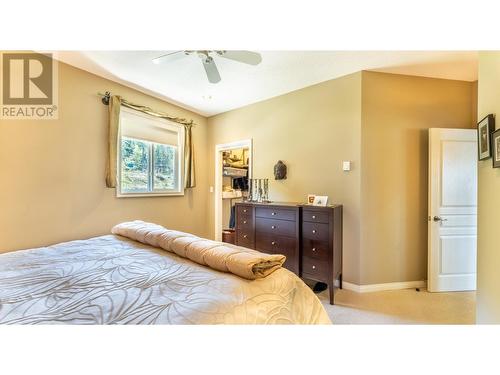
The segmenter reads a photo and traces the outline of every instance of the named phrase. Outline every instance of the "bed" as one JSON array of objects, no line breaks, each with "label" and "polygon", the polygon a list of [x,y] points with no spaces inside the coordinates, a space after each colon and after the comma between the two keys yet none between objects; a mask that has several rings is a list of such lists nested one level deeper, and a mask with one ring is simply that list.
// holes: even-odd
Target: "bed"
[{"label": "bed", "polygon": [[[263,254],[247,254],[250,250],[203,239],[185,233],[172,231],[144,222],[122,223],[121,231],[114,228],[113,234],[58,244],[52,246],[13,252],[0,255],[0,324],[295,324],[330,324],[329,319],[321,303],[311,290],[294,274],[277,264],[266,260],[267,273],[253,263],[247,276],[248,267],[239,267],[241,262]],[[202,244],[204,251],[189,250],[195,248],[194,244]],[[218,251],[215,258],[210,257],[210,251]],[[220,256],[222,251],[224,255],[224,262]]]}]

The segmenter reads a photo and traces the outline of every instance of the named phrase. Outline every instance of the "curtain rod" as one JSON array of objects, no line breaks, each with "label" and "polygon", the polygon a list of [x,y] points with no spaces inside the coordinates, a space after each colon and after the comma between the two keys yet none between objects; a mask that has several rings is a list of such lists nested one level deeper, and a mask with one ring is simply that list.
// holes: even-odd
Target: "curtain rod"
[{"label": "curtain rod", "polygon": [[[172,117],[164,113],[158,112],[148,107],[131,103],[125,100],[126,99],[121,99],[122,105],[135,110],[152,115],[157,117],[162,118],[178,123],[185,125],[196,125],[192,120],[187,120],[183,118]],[[102,97],[101,101],[105,105],[109,105],[111,94],[108,90],[103,94],[98,91],[97,95]]]}]

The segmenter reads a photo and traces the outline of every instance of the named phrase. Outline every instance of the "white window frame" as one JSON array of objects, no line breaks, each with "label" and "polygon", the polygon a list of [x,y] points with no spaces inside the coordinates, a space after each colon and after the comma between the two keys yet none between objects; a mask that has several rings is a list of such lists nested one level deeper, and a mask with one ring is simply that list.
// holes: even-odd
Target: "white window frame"
[{"label": "white window frame", "polygon": [[[118,135],[117,146],[117,180],[116,196],[119,198],[142,197],[163,196],[184,196],[184,151],[185,129],[183,125],[164,119],[149,115],[122,106],[120,113],[120,123],[122,113],[129,113],[157,122],[158,126],[167,130],[177,132],[178,137],[177,142],[177,148],[178,150],[175,161],[177,170],[178,185],[176,189],[142,192],[124,192],[120,189],[122,188],[121,179],[122,166],[121,149],[122,138],[126,138],[141,141],[147,142],[151,144],[159,144],[159,143],[132,137],[122,136],[121,130]],[[150,147],[149,154],[149,180],[148,187],[154,188],[152,179],[154,179],[153,173],[154,169],[153,152],[153,147]]]}]

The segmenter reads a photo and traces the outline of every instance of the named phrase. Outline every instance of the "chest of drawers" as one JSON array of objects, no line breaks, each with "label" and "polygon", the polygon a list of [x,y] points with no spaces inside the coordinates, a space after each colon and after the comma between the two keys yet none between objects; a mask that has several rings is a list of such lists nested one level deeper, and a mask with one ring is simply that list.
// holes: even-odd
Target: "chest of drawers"
[{"label": "chest of drawers", "polygon": [[330,304],[334,303],[334,282],[338,279],[341,288],[342,274],[342,206],[338,205],[327,207],[320,207],[290,203],[256,203],[245,202],[236,204],[236,245],[242,246],[268,253],[283,254],[287,257],[284,267],[304,278],[327,283],[330,294]]},{"label": "chest of drawers", "polygon": [[330,303],[333,304],[334,300],[334,286],[335,280],[339,280],[339,285],[341,289],[342,277],[342,206],[337,205],[332,207],[322,207],[302,206],[302,217],[301,224],[302,228],[301,243],[301,277],[327,283],[330,296]]}]

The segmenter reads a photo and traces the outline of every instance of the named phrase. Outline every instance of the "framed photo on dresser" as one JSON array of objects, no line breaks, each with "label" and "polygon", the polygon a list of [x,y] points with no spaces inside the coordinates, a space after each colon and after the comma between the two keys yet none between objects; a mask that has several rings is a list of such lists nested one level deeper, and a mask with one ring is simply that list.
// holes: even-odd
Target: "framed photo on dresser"
[{"label": "framed photo on dresser", "polygon": [[328,196],[315,196],[314,200],[312,204],[312,205],[317,206],[319,206],[326,207],[328,200]]}]

